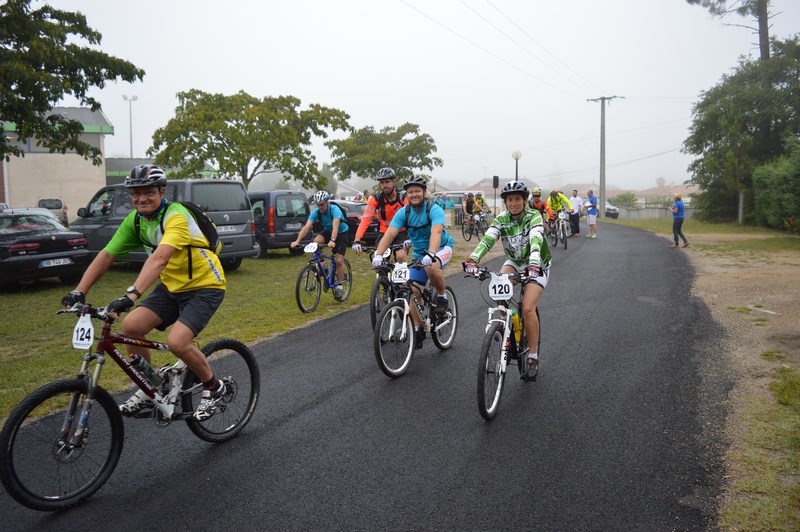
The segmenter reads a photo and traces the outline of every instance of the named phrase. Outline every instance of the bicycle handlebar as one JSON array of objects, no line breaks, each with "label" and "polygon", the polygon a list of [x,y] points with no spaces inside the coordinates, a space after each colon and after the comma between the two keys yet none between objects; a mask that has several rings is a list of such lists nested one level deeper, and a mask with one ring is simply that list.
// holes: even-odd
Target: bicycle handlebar
[{"label": "bicycle handlebar", "polygon": [[106,312],[106,307],[93,307],[88,303],[84,304],[76,303],[73,306],[67,309],[61,309],[56,312],[58,314],[69,313],[85,315],[85,314],[93,318],[99,319],[112,324],[116,319],[110,317]]}]

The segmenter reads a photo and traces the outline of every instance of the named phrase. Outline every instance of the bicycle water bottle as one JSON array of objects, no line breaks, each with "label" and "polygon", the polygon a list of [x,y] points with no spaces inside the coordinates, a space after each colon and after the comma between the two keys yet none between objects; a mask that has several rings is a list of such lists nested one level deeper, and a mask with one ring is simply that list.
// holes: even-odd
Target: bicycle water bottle
[{"label": "bicycle water bottle", "polygon": [[522,331],[522,327],[520,319],[516,309],[511,308],[512,322],[512,330],[513,330],[516,342],[519,343],[521,339]]},{"label": "bicycle water bottle", "polygon": [[159,386],[163,383],[164,379],[141,355],[135,354],[130,361],[131,366],[135,368],[144,375],[147,380],[155,387]]}]

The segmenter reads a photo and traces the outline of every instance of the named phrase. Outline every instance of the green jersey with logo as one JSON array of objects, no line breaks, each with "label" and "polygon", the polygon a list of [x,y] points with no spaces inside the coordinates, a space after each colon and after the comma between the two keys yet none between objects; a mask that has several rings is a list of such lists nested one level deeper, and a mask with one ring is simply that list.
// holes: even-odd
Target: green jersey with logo
[{"label": "green jersey with logo", "polygon": [[526,208],[520,215],[517,220],[512,219],[511,215],[507,210],[500,213],[492,222],[481,241],[469,257],[477,263],[490,250],[498,239],[502,239],[502,243],[506,257],[513,262],[518,268],[522,269],[528,266],[537,266],[543,268],[548,267],[553,259],[545,238],[545,232],[541,214],[538,210]]}]

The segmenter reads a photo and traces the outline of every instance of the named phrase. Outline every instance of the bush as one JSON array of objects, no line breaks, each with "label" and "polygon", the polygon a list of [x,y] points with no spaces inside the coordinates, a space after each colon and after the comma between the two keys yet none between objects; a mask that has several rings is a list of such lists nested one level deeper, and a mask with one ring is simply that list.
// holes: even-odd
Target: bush
[{"label": "bush", "polygon": [[779,158],[772,163],[758,167],[753,174],[753,181],[756,222],[772,228],[787,230],[795,234],[800,234],[800,143],[796,138],[789,142],[787,155]]}]

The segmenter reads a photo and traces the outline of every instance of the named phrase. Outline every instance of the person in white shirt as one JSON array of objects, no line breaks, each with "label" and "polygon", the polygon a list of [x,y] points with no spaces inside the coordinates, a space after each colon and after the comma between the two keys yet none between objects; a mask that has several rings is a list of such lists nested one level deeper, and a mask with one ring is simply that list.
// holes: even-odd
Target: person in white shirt
[{"label": "person in white shirt", "polygon": [[577,190],[572,190],[572,196],[569,200],[573,208],[570,214],[570,221],[572,228],[572,236],[575,237],[579,236],[580,232],[580,211],[584,201],[578,196]]}]

